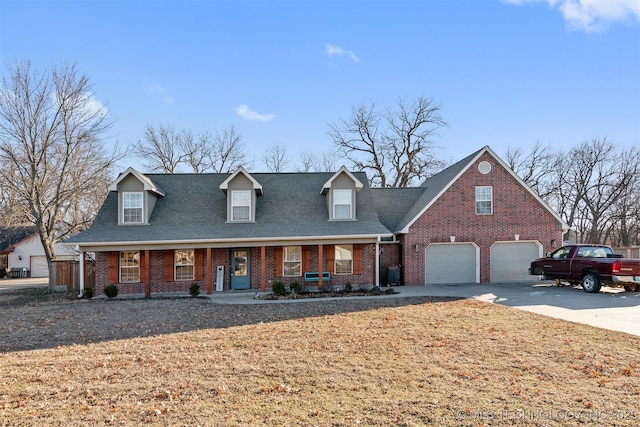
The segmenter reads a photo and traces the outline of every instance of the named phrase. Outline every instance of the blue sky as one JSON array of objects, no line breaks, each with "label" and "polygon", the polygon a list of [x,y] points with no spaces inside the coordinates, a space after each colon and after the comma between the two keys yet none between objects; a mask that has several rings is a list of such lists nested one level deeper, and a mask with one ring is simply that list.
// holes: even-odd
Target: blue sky
[{"label": "blue sky", "polygon": [[[352,108],[364,103],[392,104],[397,98],[431,97],[442,105],[442,115],[449,124],[435,139],[441,159],[454,162],[488,144],[501,156],[510,147],[530,148],[537,142],[565,149],[596,137],[604,137],[624,147],[640,144],[640,0],[580,0],[266,1],[28,1],[0,0],[0,58],[3,72],[17,60],[29,59],[40,71],[60,63],[73,63],[92,80],[96,99],[105,105],[114,124],[107,143],[126,146],[142,138],[146,124],[170,124],[179,129],[221,131],[234,125],[241,134],[257,171],[264,170],[261,160],[268,146],[283,145],[292,159],[291,171],[300,153],[332,150],[327,124],[349,116]],[[139,167],[136,159],[127,159],[121,165]]]}]

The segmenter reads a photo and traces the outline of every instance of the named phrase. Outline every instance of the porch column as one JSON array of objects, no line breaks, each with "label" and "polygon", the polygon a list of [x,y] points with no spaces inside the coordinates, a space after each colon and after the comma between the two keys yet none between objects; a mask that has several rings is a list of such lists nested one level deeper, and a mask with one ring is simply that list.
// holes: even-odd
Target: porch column
[{"label": "porch column", "polygon": [[261,292],[265,292],[266,288],[266,248],[265,246],[261,246],[261,271],[260,269],[261,275]]},{"label": "porch column", "polygon": [[213,288],[213,276],[214,274],[212,262],[212,251],[210,247],[206,249],[206,256],[205,263],[207,294],[212,294]]},{"label": "porch column", "polygon": [[379,287],[380,285],[380,236],[378,236],[376,241],[375,248],[375,279],[375,286]]},{"label": "porch column", "polygon": [[151,262],[150,255],[150,250],[144,250],[145,265],[141,267],[143,267],[145,271],[145,280],[143,284],[144,288],[144,293],[146,298],[151,298],[151,287],[150,266]]},{"label": "porch column", "polygon": [[84,292],[85,280],[85,252],[81,250],[80,249],[79,270],[79,293],[81,296]]},{"label": "porch column", "polygon": [[318,285],[320,291],[322,289],[323,279],[324,264],[323,257],[323,245],[319,243],[318,248],[318,274],[319,276],[318,281]]}]

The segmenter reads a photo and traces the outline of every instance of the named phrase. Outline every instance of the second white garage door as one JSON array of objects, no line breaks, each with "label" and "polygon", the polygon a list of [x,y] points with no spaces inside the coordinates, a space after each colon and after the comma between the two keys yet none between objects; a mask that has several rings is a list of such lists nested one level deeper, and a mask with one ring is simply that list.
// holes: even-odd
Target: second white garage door
[{"label": "second white garage door", "polygon": [[536,241],[510,241],[506,242],[495,242],[492,246],[490,252],[490,282],[506,282],[525,281],[532,280],[533,276],[528,275],[528,269],[532,261],[541,256],[541,244]]},{"label": "second white garage door", "polygon": [[425,284],[450,283],[479,283],[479,247],[473,243],[435,243],[428,246],[425,250]]}]

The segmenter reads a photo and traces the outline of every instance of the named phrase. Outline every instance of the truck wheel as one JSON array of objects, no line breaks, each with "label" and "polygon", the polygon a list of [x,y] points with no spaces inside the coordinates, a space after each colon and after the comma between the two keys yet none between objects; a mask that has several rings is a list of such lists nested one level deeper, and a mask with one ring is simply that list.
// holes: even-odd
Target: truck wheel
[{"label": "truck wheel", "polygon": [[601,290],[601,285],[598,276],[594,274],[590,273],[585,275],[582,279],[581,285],[582,285],[584,291],[588,293],[597,293]]}]

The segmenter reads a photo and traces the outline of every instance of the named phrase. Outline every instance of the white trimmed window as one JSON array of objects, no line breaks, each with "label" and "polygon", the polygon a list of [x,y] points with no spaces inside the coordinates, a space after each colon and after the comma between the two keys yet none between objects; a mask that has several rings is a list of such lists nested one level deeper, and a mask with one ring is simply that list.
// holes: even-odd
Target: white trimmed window
[{"label": "white trimmed window", "polygon": [[353,274],[353,245],[335,245],[335,263],[334,268],[335,274]]},{"label": "white trimmed window", "polygon": [[283,276],[302,276],[302,253],[301,246],[287,246],[283,248]]},{"label": "white trimmed window", "polygon": [[236,190],[231,192],[231,207],[232,221],[251,221],[251,190]]},{"label": "white trimmed window", "polygon": [[122,214],[122,222],[128,224],[143,223],[143,194],[140,192],[124,192],[122,195],[122,205],[123,209]]},{"label": "white trimmed window", "polygon": [[175,260],[174,265],[175,270],[174,274],[175,280],[194,280],[194,250],[175,250]]},{"label": "white trimmed window", "polygon": [[492,205],[492,186],[477,186],[475,189],[476,211],[476,215],[489,215],[493,214]]},{"label": "white trimmed window", "polygon": [[333,219],[353,219],[352,208],[352,189],[333,189]]},{"label": "white trimmed window", "polygon": [[140,251],[126,251],[124,252],[120,252],[119,266],[120,272],[120,283],[133,282],[140,282]]}]

